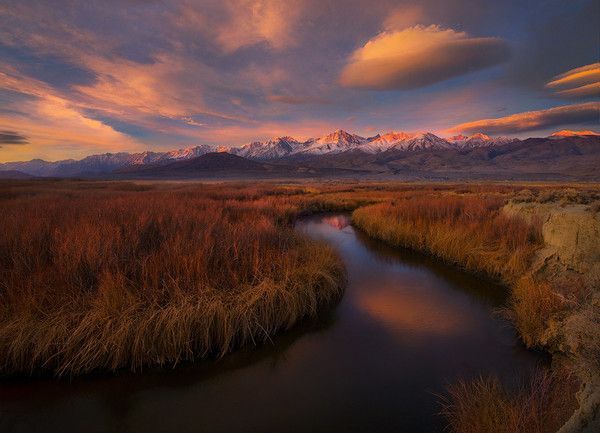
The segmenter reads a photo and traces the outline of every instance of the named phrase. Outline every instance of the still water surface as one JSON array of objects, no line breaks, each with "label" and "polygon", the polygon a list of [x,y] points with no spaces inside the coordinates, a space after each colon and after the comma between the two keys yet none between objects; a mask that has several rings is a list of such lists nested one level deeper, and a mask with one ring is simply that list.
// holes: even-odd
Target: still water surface
[{"label": "still water surface", "polygon": [[436,394],[443,393],[445,383],[492,372],[510,383],[525,376],[543,359],[521,347],[513,329],[492,312],[505,301],[502,288],[420,255],[394,250],[368,238],[350,226],[347,215],[326,215],[303,219],[296,228],[312,237],[326,241],[338,250],[348,270],[348,285],[341,303],[317,323],[304,324],[274,339],[273,344],[232,354],[217,362],[203,362],[170,370],[80,378],[71,382],[48,379],[27,381],[13,380],[0,383],[0,432],[140,432],[272,433],[367,432],[430,432],[443,430]]}]

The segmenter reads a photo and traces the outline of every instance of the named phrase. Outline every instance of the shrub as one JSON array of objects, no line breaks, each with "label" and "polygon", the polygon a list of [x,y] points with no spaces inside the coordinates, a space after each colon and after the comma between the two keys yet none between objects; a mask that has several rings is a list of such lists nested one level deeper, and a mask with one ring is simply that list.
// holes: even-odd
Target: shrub
[{"label": "shrub", "polygon": [[534,346],[540,343],[547,328],[551,317],[557,313],[562,307],[563,303],[558,294],[553,291],[550,285],[546,282],[537,282],[532,276],[528,275],[523,277],[514,285],[511,295],[511,304],[510,313],[524,341],[528,347]]},{"label": "shrub", "polygon": [[527,384],[512,392],[503,387],[497,377],[483,377],[469,381],[460,381],[448,387],[448,394],[442,398],[442,414],[446,419],[450,432],[458,433],[554,433],[568,418],[576,406],[574,395],[576,383],[568,376],[560,376],[543,371],[535,373]]}]

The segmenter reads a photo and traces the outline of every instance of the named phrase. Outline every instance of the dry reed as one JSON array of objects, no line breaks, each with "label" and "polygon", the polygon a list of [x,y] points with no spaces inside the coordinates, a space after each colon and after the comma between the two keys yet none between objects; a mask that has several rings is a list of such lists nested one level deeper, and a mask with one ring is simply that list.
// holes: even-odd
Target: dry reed
[{"label": "dry reed", "polygon": [[499,210],[506,199],[493,195],[482,195],[462,196],[446,194],[444,195],[433,195],[401,197],[391,202],[362,207],[353,212],[353,222],[369,235],[393,245],[427,252],[444,260],[461,266],[472,271],[481,272],[510,281],[523,274],[529,265],[529,261],[541,242],[540,228],[519,218],[505,215]]},{"label": "dry reed", "polygon": [[234,187],[176,187],[153,190],[126,188],[122,185],[87,186],[83,183],[57,192],[60,185],[48,189],[37,187],[30,193],[11,194],[0,202],[0,372],[7,373],[47,370],[59,375],[75,375],[98,369],[113,370],[121,368],[139,369],[146,365],[170,365],[200,357],[222,355],[243,344],[257,344],[270,338],[277,330],[289,328],[305,316],[314,316],[321,307],[338,299],[342,291],[344,274],[342,264],[330,247],[306,238],[295,232],[289,223],[290,215],[297,211],[292,205],[260,191],[241,190]]},{"label": "dry reed", "polygon": [[453,433],[554,433],[568,418],[576,406],[574,395],[576,384],[571,377],[538,371],[527,384],[512,392],[506,389],[496,377],[483,377],[469,381],[460,381],[448,387],[448,395],[442,398],[442,413],[448,424],[448,429]]}]

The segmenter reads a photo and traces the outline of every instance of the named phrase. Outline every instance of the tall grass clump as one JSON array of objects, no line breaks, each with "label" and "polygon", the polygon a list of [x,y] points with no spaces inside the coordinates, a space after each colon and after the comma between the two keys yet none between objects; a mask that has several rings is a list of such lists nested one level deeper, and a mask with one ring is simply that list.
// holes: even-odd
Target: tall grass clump
[{"label": "tall grass clump", "polygon": [[530,275],[526,275],[517,281],[513,287],[511,293],[511,298],[509,314],[518,328],[523,340],[528,347],[537,346],[540,341],[544,341],[543,335],[548,327],[548,323],[551,318],[563,308],[564,302],[560,296],[553,290],[548,282],[542,281],[537,281]]},{"label": "tall grass clump", "polygon": [[449,262],[460,265],[468,270],[481,272],[510,282],[524,273],[528,268],[530,259],[542,240],[539,226],[519,218],[503,214],[500,209],[505,201],[502,197],[491,195],[480,195],[462,196],[450,194],[401,197],[390,202],[361,207],[353,212],[353,222],[369,235],[393,245],[427,252]]},{"label": "tall grass clump", "polygon": [[569,417],[576,405],[574,394],[576,383],[569,377],[543,371],[539,371],[524,385],[513,391],[509,390],[495,377],[483,377],[468,381],[460,381],[448,387],[448,393],[442,399],[442,414],[446,420],[450,433],[555,433]]},{"label": "tall grass clump", "polygon": [[257,344],[268,339],[278,330],[287,329],[305,317],[315,315],[320,308],[338,299],[343,289],[344,269],[332,248],[296,233],[288,222],[292,206],[259,192],[261,199],[232,187],[219,187],[129,190],[109,186],[81,191],[75,188],[56,192],[54,187],[12,195],[0,201],[0,373],[49,371],[59,375],[74,375],[96,370],[139,369],[147,365],[169,365],[206,356],[219,356],[245,344]]}]

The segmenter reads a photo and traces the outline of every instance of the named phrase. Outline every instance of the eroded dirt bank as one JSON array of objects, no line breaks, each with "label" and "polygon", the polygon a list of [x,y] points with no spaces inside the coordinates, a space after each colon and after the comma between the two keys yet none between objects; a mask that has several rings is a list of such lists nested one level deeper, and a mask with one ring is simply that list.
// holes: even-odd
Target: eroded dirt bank
[{"label": "eroded dirt bank", "polygon": [[530,220],[538,220],[542,227],[544,247],[538,251],[532,267],[532,277],[537,281],[548,284],[560,302],[561,307],[547,320],[545,329],[537,337],[537,344],[554,353],[557,359],[570,365],[583,384],[577,395],[580,407],[558,433],[591,432],[600,431],[600,237],[600,213],[586,205],[572,204],[562,206],[556,203],[510,203],[503,208],[504,212],[510,215],[519,215]]}]

